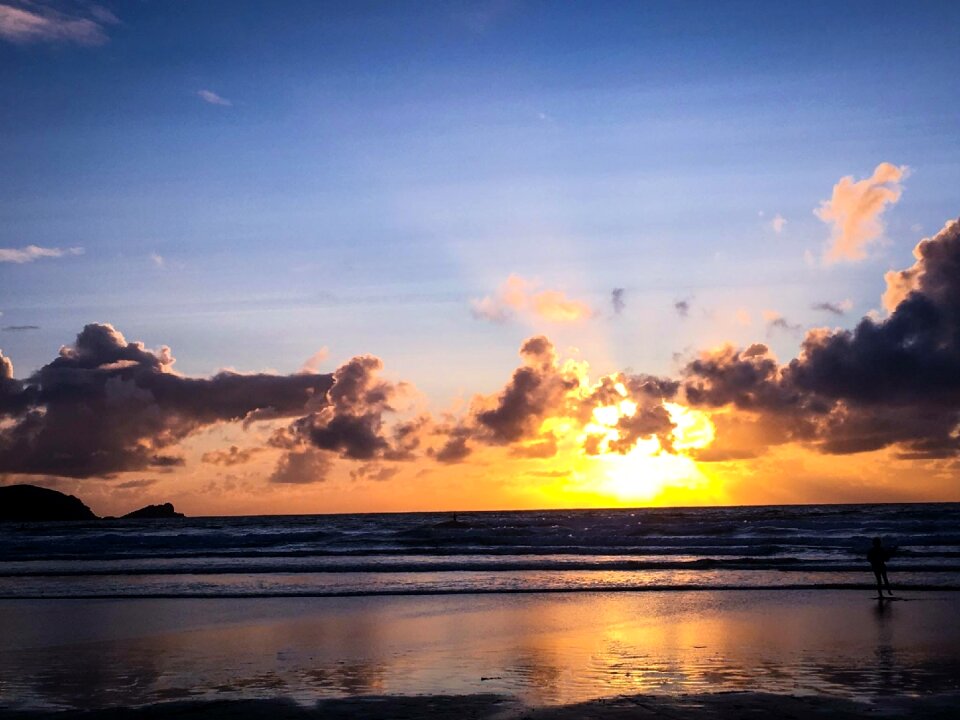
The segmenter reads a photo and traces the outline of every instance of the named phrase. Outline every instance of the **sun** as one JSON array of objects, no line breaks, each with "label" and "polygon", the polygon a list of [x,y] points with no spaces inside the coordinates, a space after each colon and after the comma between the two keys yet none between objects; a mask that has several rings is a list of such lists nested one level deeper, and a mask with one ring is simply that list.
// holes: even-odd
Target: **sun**
[{"label": "sun", "polygon": [[671,497],[709,489],[710,481],[687,452],[709,446],[713,441],[715,434],[714,427],[706,413],[675,403],[663,402],[674,426],[670,440],[671,448],[665,448],[656,436],[639,440],[629,452],[624,454],[611,450],[611,445],[620,438],[616,425],[621,417],[631,417],[637,412],[637,404],[627,398],[626,388],[619,384],[616,388],[623,399],[617,403],[595,408],[591,422],[584,426],[584,436],[593,438],[597,452],[592,459],[591,475],[597,492],[623,504],[669,504]]}]

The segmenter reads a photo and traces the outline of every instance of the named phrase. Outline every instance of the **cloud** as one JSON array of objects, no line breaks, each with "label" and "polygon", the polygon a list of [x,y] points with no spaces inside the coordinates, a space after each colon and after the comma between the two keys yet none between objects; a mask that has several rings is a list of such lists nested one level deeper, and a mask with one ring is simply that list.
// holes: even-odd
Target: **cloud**
[{"label": "cloud", "polygon": [[680,317],[688,317],[690,308],[690,302],[687,300],[679,300],[675,301],[673,305],[674,309]]},{"label": "cloud", "polygon": [[7,381],[12,381],[13,377],[13,365],[11,360],[3,355],[2,351],[0,351],[0,383]]},{"label": "cloud", "polygon": [[823,257],[824,263],[831,264],[844,261],[851,262],[865,259],[867,248],[881,236],[884,228],[880,218],[889,205],[897,204],[902,194],[901,181],[908,175],[909,169],[905,166],[898,166],[885,162],[877,166],[871,177],[858,181],[851,176],[844,176],[834,187],[830,201],[823,201],[813,214],[833,227],[832,240]]},{"label": "cloud", "polygon": [[548,289],[544,290],[539,289],[539,282],[523,278],[512,273],[502,284],[495,295],[471,300],[471,310],[475,318],[482,319],[497,323],[503,323],[522,313],[531,318],[556,323],[575,323],[591,317],[594,313],[590,306],[583,302],[569,298],[561,291]]},{"label": "cloud", "polygon": [[390,467],[374,463],[368,463],[362,465],[355,470],[351,471],[350,476],[352,480],[371,480],[377,482],[385,482],[396,476],[400,471],[400,467]]},{"label": "cloud", "polygon": [[452,429],[446,431],[447,438],[442,447],[433,454],[437,461],[450,464],[457,463],[465,460],[472,452],[472,448],[467,444],[472,434],[471,428],[460,425]]},{"label": "cloud", "polygon": [[236,421],[267,407],[277,416],[300,416],[333,385],[334,376],[298,374],[287,376],[225,372],[206,378],[187,378],[173,371],[174,359],[168,347],[148,351],[141,343],[129,342],[109,324],[89,324],[81,331],[73,345],[61,347],[59,356],[25,380],[13,380],[12,365],[3,364],[5,377],[0,377],[0,416],[9,419],[0,426],[0,473],[9,472],[87,477],[166,466],[182,461],[174,453],[179,442],[197,430],[217,422]]},{"label": "cloud", "polygon": [[935,297],[942,302],[948,302],[947,296],[951,293],[955,275],[960,269],[960,260],[956,255],[956,248],[960,234],[960,222],[951,219],[934,238],[923,238],[912,251],[916,261],[911,267],[901,271],[890,271],[885,274],[886,289],[882,297],[882,305],[888,312],[892,312],[915,290]]},{"label": "cloud", "polygon": [[29,331],[36,330],[40,329],[40,326],[34,325],[12,325],[8,326],[4,326],[2,329],[3,332],[24,332]]},{"label": "cloud", "polygon": [[625,300],[625,288],[614,288],[611,293],[611,302],[613,311],[615,315],[620,315],[626,307]]},{"label": "cloud", "polygon": [[332,466],[331,460],[327,453],[314,449],[308,448],[301,450],[287,453],[281,457],[275,470],[270,477],[270,482],[285,484],[309,484],[325,481]]},{"label": "cloud", "polygon": [[[451,426],[440,430],[448,439],[435,456],[440,461],[449,463],[463,461],[472,451],[470,443],[510,448],[511,455],[525,457],[548,457],[557,451],[557,435],[543,427],[546,421],[561,421],[568,424],[570,433],[579,433],[584,436],[583,450],[589,454],[604,451],[627,453],[641,438],[658,437],[662,448],[671,449],[674,424],[663,405],[664,400],[673,396],[679,384],[651,376],[617,374],[603,377],[595,385],[588,382],[584,365],[569,361],[561,364],[553,344],[544,335],[526,339],[520,349],[521,363],[501,391],[491,396],[476,396],[467,415]],[[596,408],[620,406],[626,400],[632,412],[620,413],[604,428],[597,426],[595,416]]]},{"label": "cloud", "polygon": [[70,43],[85,46],[102,45],[109,40],[104,26],[116,24],[118,19],[108,10],[94,5],[87,6],[79,5],[75,9],[79,14],[71,14],[34,2],[0,2],[0,38],[16,44],[49,43]]},{"label": "cloud", "polygon": [[77,247],[65,249],[57,248],[46,248],[33,245],[29,245],[22,248],[0,248],[0,263],[6,262],[20,264],[31,262],[40,258],[53,257],[75,256],[83,254],[83,248]]},{"label": "cloud", "polygon": [[409,457],[409,445],[403,442],[410,439],[402,434],[394,441],[386,435],[385,415],[394,412],[391,402],[405,392],[405,386],[382,380],[377,376],[383,367],[382,361],[374,356],[366,355],[353,358],[335,371],[332,376],[332,384],[325,397],[326,402],[323,407],[297,420],[290,428],[291,434],[297,441],[353,460],[402,459]]},{"label": "cloud", "polygon": [[542,420],[562,403],[568,392],[579,386],[579,379],[571,373],[564,372],[559,368],[554,347],[545,336],[537,336],[524,342],[520,350],[524,364],[515,371],[512,378],[491,407],[477,411],[474,418],[486,437],[498,444],[510,443],[533,435]]},{"label": "cloud", "polygon": [[763,317],[767,327],[768,332],[775,329],[783,330],[789,332],[799,332],[803,330],[802,325],[791,323],[779,313],[766,309],[763,313]]},{"label": "cloud", "polygon": [[327,347],[322,347],[308,358],[303,364],[299,372],[306,373],[313,373],[317,372],[324,361],[326,361],[329,356],[329,351]]},{"label": "cloud", "polygon": [[259,453],[264,451],[264,448],[256,447],[242,448],[235,445],[226,450],[220,450],[210,451],[203,454],[201,460],[202,462],[219,466],[229,467],[248,463]]},{"label": "cloud", "polygon": [[158,268],[164,268],[166,263],[165,258],[161,255],[155,252],[148,255],[148,259]]},{"label": "cloud", "polygon": [[233,105],[231,101],[208,89],[201,89],[196,92],[196,95],[209,104],[218,106],[229,107]]},{"label": "cloud", "polygon": [[[956,372],[960,364],[960,224],[953,221],[934,237],[920,242],[915,253],[917,260],[912,267],[888,277],[888,288],[895,288],[898,298],[886,319],[864,317],[853,330],[814,329],[807,333],[798,356],[785,365],[778,365],[764,346],[752,346],[745,351],[728,348],[696,360],[684,369],[683,395],[696,406],[729,407],[755,414],[754,421],[766,429],[768,443],[800,441],[826,453],[845,454],[896,446],[902,456],[912,458],[956,457],[960,452],[960,373]],[[717,426],[718,450],[723,449],[723,427]]]},{"label": "cloud", "polygon": [[157,483],[157,479],[134,479],[136,480],[125,481],[112,486],[118,490],[141,490],[151,486]]},{"label": "cloud", "polygon": [[[776,445],[796,443],[824,454],[848,454],[891,447],[904,458],[958,458],[960,447],[960,223],[949,222],[939,234],[918,243],[913,266],[888,275],[888,286],[899,293],[887,317],[865,316],[852,330],[819,328],[806,332],[798,356],[782,364],[766,344],[726,345],[699,353],[672,378],[616,371],[591,382],[586,363],[562,358],[546,335],[531,336],[519,346],[520,362],[496,393],[473,395],[466,410],[456,415],[407,415],[409,385],[382,378],[383,361],[371,355],[356,356],[328,374],[250,375],[228,372],[197,379],[176,374],[170,348],[151,349],[126,339],[109,324],[90,324],[54,359],[28,378],[15,379],[13,363],[0,352],[0,472],[83,478],[150,469],[172,469],[185,462],[179,444],[196,431],[218,423],[268,417],[279,419],[265,447],[212,449],[202,456],[205,463],[228,467],[249,462],[254,454],[282,451],[271,480],[280,483],[319,482],[339,459],[354,462],[354,477],[384,479],[395,474],[396,463],[426,457],[448,465],[468,461],[476,452],[498,452],[525,464],[563,453],[630,453],[641,441],[664,453],[691,453],[704,462],[755,456]],[[686,446],[674,402],[708,414],[715,430],[715,442],[700,450]],[[796,328],[777,313],[765,313],[769,328]]]},{"label": "cloud", "polygon": [[829,302],[827,301],[814,303],[811,307],[811,309],[830,313],[834,315],[841,316],[845,315],[853,306],[851,299],[846,299],[839,302]]},{"label": "cloud", "polygon": [[777,234],[781,234],[786,225],[788,221],[784,217],[778,213],[771,221],[770,224],[771,229]]}]

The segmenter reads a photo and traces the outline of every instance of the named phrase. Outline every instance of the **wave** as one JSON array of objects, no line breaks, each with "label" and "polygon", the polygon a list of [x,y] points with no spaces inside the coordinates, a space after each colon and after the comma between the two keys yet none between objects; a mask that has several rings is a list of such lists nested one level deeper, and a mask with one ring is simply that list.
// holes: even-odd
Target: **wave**
[{"label": "wave", "polygon": [[[218,592],[140,592],[136,591],[89,593],[75,593],[58,595],[42,594],[0,594],[0,600],[33,600],[56,599],[84,600],[123,599],[201,599],[332,598],[410,596],[567,594],[578,593],[639,593],[662,592],[735,592],[808,591],[854,591],[875,592],[873,584],[833,582],[829,583],[806,583],[751,585],[723,584],[664,584],[615,586],[609,587],[603,585],[562,587],[548,586],[485,588],[404,588],[348,590],[298,590]],[[907,583],[897,585],[897,592],[960,592],[960,584]]]},{"label": "wave", "polygon": [[960,504],[866,506],[802,506],[771,508],[704,508],[461,513],[455,525],[449,513],[180,519],[167,522],[126,520],[59,524],[0,525],[0,597],[97,597],[316,596],[408,592],[548,592],[643,589],[870,588],[872,579],[864,556],[874,535],[900,549],[891,565],[891,579],[937,589],[960,585]]},{"label": "wave", "polygon": [[[0,578],[33,577],[75,577],[201,575],[268,574],[272,575],[348,573],[361,574],[390,573],[442,573],[473,572],[496,573],[526,571],[581,571],[646,572],[686,570],[748,570],[788,572],[869,572],[866,562],[812,562],[792,557],[781,557],[773,561],[757,558],[700,558],[683,561],[569,561],[527,562],[523,561],[425,562],[291,564],[179,565],[140,567],[94,567],[0,568]],[[901,563],[891,567],[891,572],[960,573],[960,564],[940,565],[917,563]]]}]

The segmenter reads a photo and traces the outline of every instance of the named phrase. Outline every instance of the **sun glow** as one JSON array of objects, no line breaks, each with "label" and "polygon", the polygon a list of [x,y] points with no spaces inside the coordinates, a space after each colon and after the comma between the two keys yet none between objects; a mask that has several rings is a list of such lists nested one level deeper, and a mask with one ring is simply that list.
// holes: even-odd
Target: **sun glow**
[{"label": "sun glow", "polygon": [[620,502],[650,502],[669,495],[678,490],[693,490],[706,487],[710,482],[686,451],[704,448],[711,444],[715,435],[714,427],[707,414],[676,403],[662,403],[674,427],[669,437],[662,440],[655,435],[639,439],[629,452],[622,453],[612,449],[622,435],[618,426],[621,418],[633,418],[638,410],[638,404],[627,398],[627,389],[619,382],[614,388],[623,399],[613,404],[594,408],[591,421],[583,427],[585,444],[592,449],[594,463],[591,474],[597,481],[597,492],[611,496]]}]

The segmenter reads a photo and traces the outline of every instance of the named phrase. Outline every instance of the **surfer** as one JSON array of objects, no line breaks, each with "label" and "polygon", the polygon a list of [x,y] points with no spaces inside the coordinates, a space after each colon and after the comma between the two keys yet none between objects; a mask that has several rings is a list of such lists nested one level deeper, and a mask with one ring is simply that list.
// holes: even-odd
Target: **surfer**
[{"label": "surfer", "polygon": [[883,597],[882,587],[886,587],[888,595],[892,597],[893,595],[888,578],[885,564],[893,555],[895,548],[887,548],[883,547],[880,537],[874,537],[871,548],[867,553],[867,559],[870,564],[876,579],[878,596],[882,601]]}]

